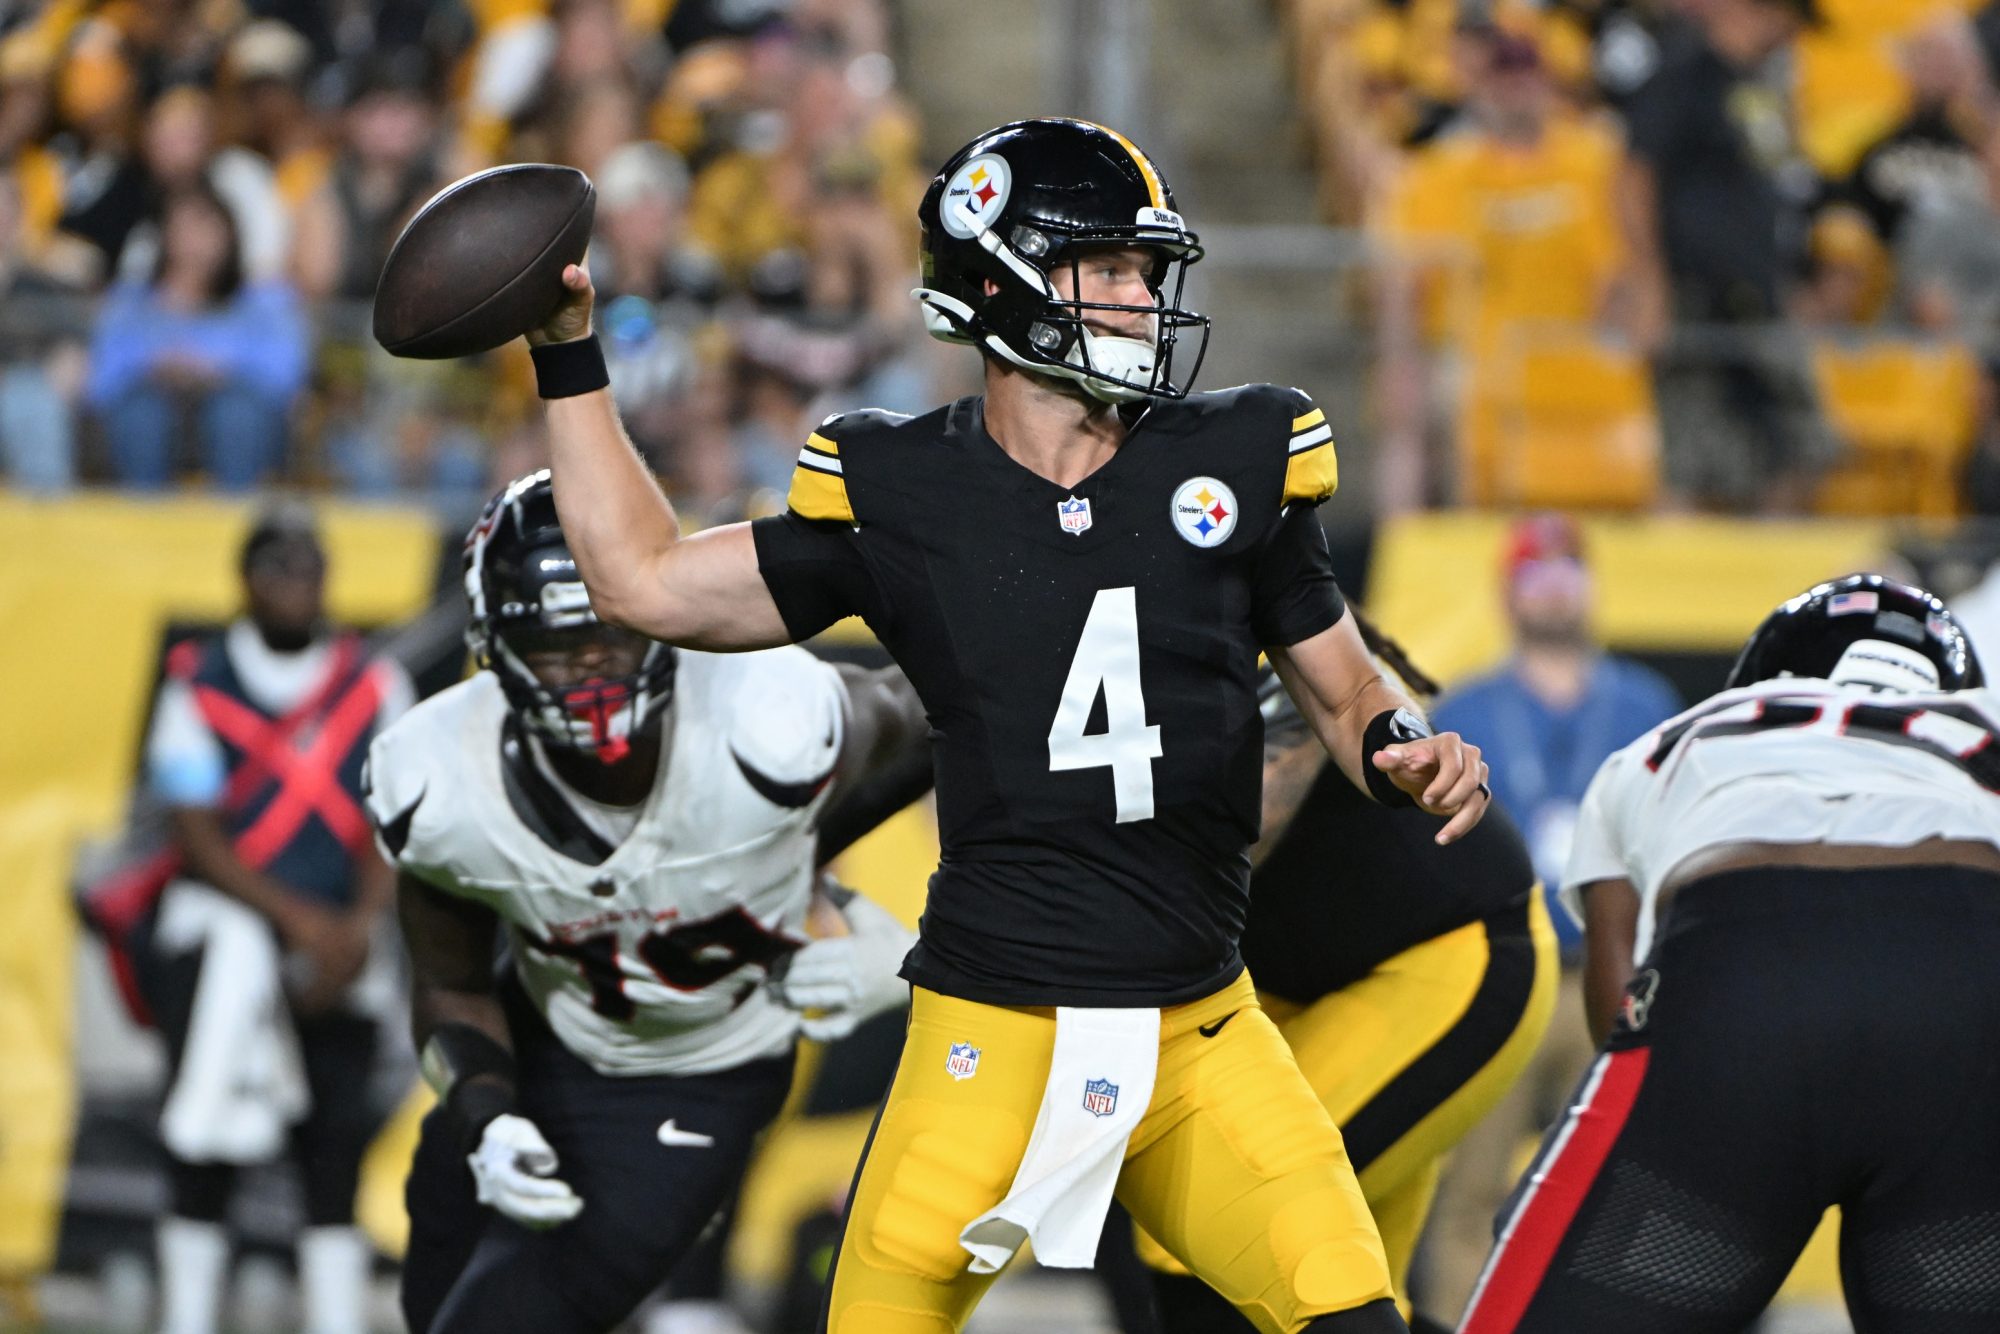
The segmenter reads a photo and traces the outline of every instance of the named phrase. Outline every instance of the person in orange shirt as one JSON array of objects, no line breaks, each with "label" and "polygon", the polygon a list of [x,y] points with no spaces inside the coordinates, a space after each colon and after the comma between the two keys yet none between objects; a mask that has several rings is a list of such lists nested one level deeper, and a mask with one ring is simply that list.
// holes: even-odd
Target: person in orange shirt
[{"label": "person in orange shirt", "polygon": [[1378,386],[1383,433],[1377,503],[1394,513],[1440,498],[1441,486],[1428,459],[1433,400],[1431,354],[1449,348],[1464,356],[1466,379],[1463,405],[1476,418],[1480,403],[1504,392],[1508,358],[1525,336],[1608,333],[1640,346],[1656,338],[1664,307],[1658,271],[1647,250],[1632,244],[1617,205],[1616,181],[1624,159],[1623,143],[1609,122],[1565,112],[1534,37],[1488,23],[1460,29],[1459,42],[1471,95],[1463,123],[1412,154],[1379,206],[1374,227],[1380,252],[1382,354]]}]

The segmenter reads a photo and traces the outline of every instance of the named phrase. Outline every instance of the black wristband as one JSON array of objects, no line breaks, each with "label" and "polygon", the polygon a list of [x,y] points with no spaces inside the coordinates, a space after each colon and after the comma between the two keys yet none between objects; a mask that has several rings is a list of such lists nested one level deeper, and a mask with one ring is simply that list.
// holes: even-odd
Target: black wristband
[{"label": "black wristband", "polygon": [[476,1144],[487,1123],[513,1109],[515,1098],[515,1064],[512,1052],[485,1032],[464,1022],[441,1024],[427,1039],[419,1062],[422,1075],[436,1093],[457,1134],[469,1152]]},{"label": "black wristband", "polygon": [[458,1081],[442,1105],[462,1152],[469,1155],[477,1149],[486,1127],[495,1119],[514,1110],[516,1098],[513,1085],[488,1076]]},{"label": "black wristband", "polygon": [[530,350],[536,373],[538,395],[545,400],[573,397],[605,388],[610,384],[607,366],[597,337],[593,334],[577,340],[533,346]]},{"label": "black wristband", "polygon": [[1361,762],[1369,793],[1382,805],[1390,807],[1408,807],[1416,804],[1413,796],[1396,785],[1387,774],[1374,766],[1373,755],[1388,746],[1432,735],[1427,725],[1408,709],[1384,710],[1371,719],[1364,732]]}]

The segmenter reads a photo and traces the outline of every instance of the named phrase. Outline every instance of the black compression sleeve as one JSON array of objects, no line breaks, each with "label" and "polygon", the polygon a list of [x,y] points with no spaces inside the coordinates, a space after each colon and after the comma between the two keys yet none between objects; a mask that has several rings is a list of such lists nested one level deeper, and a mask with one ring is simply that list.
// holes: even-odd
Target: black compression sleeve
[{"label": "black compression sleeve", "polygon": [[436,1092],[462,1146],[468,1153],[475,1147],[487,1124],[514,1109],[516,1093],[516,1068],[512,1053],[486,1033],[467,1023],[448,1023],[437,1026],[426,1042],[420,1061],[424,1077]]}]

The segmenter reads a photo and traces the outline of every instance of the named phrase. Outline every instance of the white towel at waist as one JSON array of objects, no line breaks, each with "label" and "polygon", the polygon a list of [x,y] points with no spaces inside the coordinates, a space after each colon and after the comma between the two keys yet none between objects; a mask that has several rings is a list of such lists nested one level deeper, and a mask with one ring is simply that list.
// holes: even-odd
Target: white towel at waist
[{"label": "white towel at waist", "polygon": [[996,1206],[967,1225],[960,1234],[974,1273],[995,1273],[1009,1261],[1025,1240],[1032,1242],[1037,1262],[1049,1267],[1090,1268],[1094,1262],[1099,1238],[1130,1138],[1149,1107],[1155,1082],[1160,1042],[1159,1009],[1084,1009],[1058,1008],[1053,1056],[1038,1117],[1008,1195]]},{"label": "white towel at waist", "polygon": [[203,957],[178,1070],[161,1114],[161,1138],[177,1157],[186,1162],[256,1163],[274,1159],[283,1149],[289,1128],[308,1111],[309,1097],[290,1014],[282,994],[278,945],[265,921],[251,909],[205,884],[179,879],[164,890],[156,936],[157,948],[176,953],[200,948]]}]

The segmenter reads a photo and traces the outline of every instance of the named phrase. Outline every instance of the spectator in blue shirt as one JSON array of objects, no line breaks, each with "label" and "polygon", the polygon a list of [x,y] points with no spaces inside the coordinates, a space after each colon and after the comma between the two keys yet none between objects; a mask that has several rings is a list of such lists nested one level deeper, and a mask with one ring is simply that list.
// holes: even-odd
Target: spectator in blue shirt
[{"label": "spectator in blue shirt", "polygon": [[[1459,732],[1494,757],[1491,787],[1526,833],[1539,875],[1550,888],[1560,882],[1577,808],[1593,775],[1608,756],[1682,708],[1671,686],[1653,670],[1602,651],[1590,629],[1592,589],[1579,529],[1567,516],[1545,515],[1520,520],[1511,531],[1505,560],[1507,611],[1513,635],[1513,654],[1497,669],[1452,688],[1434,711],[1436,727]],[[1554,910],[1570,947],[1579,937],[1559,907]]]},{"label": "spectator in blue shirt", "polygon": [[128,486],[154,490],[169,483],[183,427],[191,427],[205,471],[220,490],[243,490],[263,482],[282,465],[290,406],[307,377],[310,338],[298,302],[289,288],[278,282],[245,283],[236,226],[226,205],[203,183],[177,190],[165,204],[159,261],[150,284],[122,284],[107,296],[94,337],[85,396],[105,427],[115,479]]},{"label": "spectator in blue shirt", "polygon": [[1652,670],[1604,652],[1591,633],[1592,585],[1580,529],[1565,516],[1542,514],[1514,524],[1505,551],[1505,595],[1514,651],[1503,665],[1448,692],[1432,713],[1437,729],[1458,731],[1491,758],[1493,792],[1524,830],[1565,951],[1557,1014],[1541,1049],[1505,1100],[1461,1141],[1443,1177],[1424,1254],[1423,1293],[1429,1310],[1457,1312],[1471,1291],[1491,1245],[1491,1223],[1511,1186],[1516,1153],[1554,1119],[1594,1052],[1583,1014],[1579,966],[1581,931],[1555,899],[1581,799],[1597,768],[1610,755],[1682,707],[1668,683]]}]

